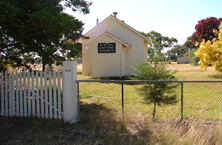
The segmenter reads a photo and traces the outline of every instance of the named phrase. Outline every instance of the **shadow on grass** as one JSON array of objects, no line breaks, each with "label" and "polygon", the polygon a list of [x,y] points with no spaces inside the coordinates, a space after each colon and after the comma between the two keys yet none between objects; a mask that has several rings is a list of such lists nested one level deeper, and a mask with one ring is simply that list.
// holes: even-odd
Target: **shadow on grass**
[{"label": "shadow on grass", "polygon": [[99,114],[102,112],[107,113],[109,114],[112,110],[105,107],[104,105],[100,104],[90,103],[80,102],[80,117],[82,122],[84,123],[93,121],[98,120],[103,120],[103,118],[99,118]]},{"label": "shadow on grass", "polygon": [[77,71],[77,75],[82,75],[82,71]]},{"label": "shadow on grass", "polygon": [[55,119],[51,119],[32,117],[4,117],[0,116],[0,126],[1,130],[0,135],[0,144],[16,144],[16,141],[19,141],[19,144],[37,144],[38,140],[44,140],[44,138],[48,138],[45,136],[49,135],[49,136],[53,135],[53,133],[57,132],[61,132],[62,129],[69,127],[69,128],[74,127],[74,125],[66,123],[65,124],[63,120]]},{"label": "shadow on grass", "polygon": [[98,77],[90,78],[93,80],[130,80],[129,77],[125,76],[123,77]]},{"label": "shadow on grass", "polygon": [[[127,128],[127,124],[128,126],[127,120],[122,119],[118,120],[118,118],[116,121],[116,116],[118,116],[116,110],[109,109],[103,105],[101,104],[97,104],[93,103],[89,104],[90,103],[81,102],[80,105],[81,106],[80,111],[81,124],[87,131],[99,133],[102,132],[104,136],[103,137],[103,143],[108,145],[112,145],[114,144],[116,145],[129,144],[133,143],[130,141],[133,139],[135,143],[140,144],[147,144],[149,140],[149,136],[146,135],[148,134],[143,135],[148,131],[139,130],[137,134],[132,134]],[[141,138],[140,136],[146,136],[147,139],[143,140],[138,139]],[[139,133],[139,137],[138,136]]]}]

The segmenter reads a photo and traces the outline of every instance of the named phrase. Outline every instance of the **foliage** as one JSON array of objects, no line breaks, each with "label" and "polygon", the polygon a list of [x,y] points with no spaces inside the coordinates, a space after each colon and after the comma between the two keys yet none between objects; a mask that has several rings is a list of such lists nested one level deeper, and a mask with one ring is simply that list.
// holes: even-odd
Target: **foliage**
[{"label": "foliage", "polygon": [[200,60],[200,58],[195,55],[196,49],[192,49],[190,53],[189,52],[189,57],[191,61],[191,65],[195,66],[199,64],[198,63]]},{"label": "foliage", "polygon": [[[194,32],[191,37],[191,41],[193,46],[196,46],[195,44],[197,44],[195,43],[199,41],[198,38],[199,40],[199,35],[198,37],[197,32]],[[197,47],[195,47],[195,48],[196,48]]]},{"label": "foliage", "polygon": [[183,45],[174,45],[172,49],[168,51],[167,52],[168,55],[171,61],[172,60],[177,61],[177,58],[183,56],[187,53],[189,52],[189,48],[187,49],[188,48]]},{"label": "foliage", "polygon": [[61,48],[63,49],[60,49],[60,53],[66,58],[66,60],[72,61],[70,60],[75,60],[78,55],[80,56],[81,54],[82,44],[77,42],[78,43],[76,43],[71,40],[63,40],[61,44]]},{"label": "foliage", "polygon": [[170,38],[166,36],[161,36],[163,35],[158,32],[154,31],[150,31],[149,33],[142,33],[144,34],[149,38],[150,38],[151,41],[154,46],[157,42],[160,46],[161,51],[162,50],[166,47],[169,47],[175,43],[179,42],[178,41],[177,39],[172,37]]},{"label": "foliage", "polygon": [[[169,48],[173,46],[174,44],[178,42],[178,40],[177,39],[172,37],[170,38],[166,36],[161,36],[163,35],[158,32],[154,31],[150,31],[149,33],[144,33],[142,32],[145,36],[149,38],[152,44],[148,49],[150,51],[148,52],[149,56],[150,56],[149,52],[154,50],[154,51],[159,51],[159,54],[163,52],[160,52],[165,48]],[[164,58],[164,54],[162,54],[163,58],[159,60],[162,60]],[[157,46],[158,44],[158,50],[155,50],[157,48],[156,44]],[[152,59],[151,60],[152,62]]]},{"label": "foliage", "polygon": [[192,36],[188,36],[190,37],[187,37],[187,39],[185,43],[182,45],[186,48],[184,49],[187,49],[187,51],[191,52],[192,49],[196,49],[195,43],[192,42]]},{"label": "foliage", "polygon": [[200,58],[200,60],[198,64],[200,64],[200,68],[206,70],[207,68],[210,64],[213,65],[213,71],[218,71],[222,72],[222,21],[219,27],[219,32],[216,30],[213,31],[218,35],[218,38],[214,38],[211,42],[210,40],[206,41],[203,39],[199,47],[198,51],[195,52],[196,56]]},{"label": "foliage", "polygon": [[196,41],[200,43],[204,38],[207,43],[208,40],[212,41],[216,36],[214,32],[213,31],[214,29],[218,30],[218,25],[219,27],[221,20],[222,22],[222,18],[216,19],[218,18],[212,17],[208,17],[210,18],[203,19],[197,22],[199,23],[195,26],[196,32],[195,31],[193,35],[192,34],[192,39],[193,45],[194,45]]},{"label": "foliage", "polygon": [[196,49],[196,47],[193,43],[192,40],[192,36],[188,36],[186,42],[182,45],[174,45],[171,49],[167,51],[167,54],[170,60],[177,61],[178,56],[179,57],[188,55],[191,51],[192,49]]},{"label": "foliage", "polygon": [[51,64],[52,59],[56,60],[62,57],[58,54],[58,50],[63,48],[60,47],[62,40],[71,40],[74,42],[80,37],[85,37],[82,34],[83,29],[82,27],[84,24],[76,18],[65,13],[63,13],[63,9],[68,7],[73,9],[74,11],[79,10],[85,14],[89,13],[89,7],[92,3],[89,3],[84,0],[56,0],[52,1],[44,0],[31,0],[33,1],[25,0],[4,0],[0,2],[0,46],[1,64],[5,65],[10,64],[13,66],[23,65],[21,59],[24,55],[28,54],[35,52],[42,58],[43,66],[43,71],[46,64]]},{"label": "foliage", "polygon": [[161,46],[159,42],[156,42],[156,40],[152,40],[152,47],[149,47],[148,50],[149,59],[152,63],[153,61],[155,66],[156,65],[160,62],[158,61],[161,61],[163,58],[164,60],[164,54],[160,51],[162,50]]},{"label": "foliage", "polygon": [[[144,96],[144,101],[148,104],[149,104],[153,103],[154,107],[153,110],[153,118],[155,118],[156,110],[156,106],[159,105],[159,106],[164,105],[175,104],[177,101],[177,97],[174,91],[174,90],[177,86],[177,84],[172,84],[168,82],[157,82],[153,83],[148,83],[143,85],[138,91],[140,95]],[[167,71],[166,64],[160,64],[155,67],[148,63],[138,63],[138,64],[133,66],[133,67],[137,73],[136,72],[135,77],[130,78],[136,80],[173,80],[175,79],[174,74],[177,72],[168,70]]]}]

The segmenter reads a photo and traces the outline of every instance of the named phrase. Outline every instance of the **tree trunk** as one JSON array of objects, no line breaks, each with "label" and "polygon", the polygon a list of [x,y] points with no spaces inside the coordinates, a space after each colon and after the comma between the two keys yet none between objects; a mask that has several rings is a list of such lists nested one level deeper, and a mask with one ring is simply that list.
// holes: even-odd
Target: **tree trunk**
[{"label": "tree trunk", "polygon": [[154,105],[153,116],[153,120],[155,118],[156,108],[156,100],[154,100]]},{"label": "tree trunk", "polygon": [[45,69],[45,61],[43,56],[42,58],[42,70],[44,73]]}]

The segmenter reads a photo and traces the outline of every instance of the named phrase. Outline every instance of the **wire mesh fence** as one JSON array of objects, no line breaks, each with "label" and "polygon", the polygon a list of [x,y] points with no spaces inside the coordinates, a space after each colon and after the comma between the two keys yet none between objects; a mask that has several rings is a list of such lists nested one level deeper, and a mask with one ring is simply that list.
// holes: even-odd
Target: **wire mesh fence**
[{"label": "wire mesh fence", "polygon": [[183,113],[184,117],[198,117],[206,119],[221,119],[222,117],[222,82],[220,81],[185,81],[183,87]]},{"label": "wire mesh fence", "polygon": [[[114,112],[122,117],[135,118],[139,115],[141,116],[145,116],[149,118],[153,117],[154,111],[155,108],[155,118],[177,118],[179,119],[191,117],[195,117],[207,119],[222,119],[221,113],[222,97],[222,81],[143,81],[121,80],[79,80],[77,81],[78,87],[78,94],[79,98],[80,106],[79,108],[80,112],[86,108],[81,108],[81,106],[87,107],[93,109],[96,105],[99,109],[99,112],[104,111],[110,113]],[[162,92],[162,96],[156,95],[156,98],[166,98],[159,102],[156,101],[156,106],[153,95],[157,92]],[[173,96],[177,98],[173,102],[169,102],[169,97]],[[163,89],[164,85],[169,85],[169,90]],[[160,85],[158,89],[157,85]],[[153,94],[149,92],[155,92]],[[99,113],[97,111],[95,114]],[[177,86],[173,87],[170,86]]]}]

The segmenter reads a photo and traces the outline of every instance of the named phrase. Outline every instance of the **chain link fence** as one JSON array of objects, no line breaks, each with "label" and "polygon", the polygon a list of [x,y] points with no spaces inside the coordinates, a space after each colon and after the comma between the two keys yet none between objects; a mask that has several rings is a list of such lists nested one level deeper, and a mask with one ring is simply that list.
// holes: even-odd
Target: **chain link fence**
[{"label": "chain link fence", "polygon": [[102,112],[105,112],[111,115],[122,118],[126,117],[130,119],[136,119],[141,116],[149,118],[153,117],[154,107],[154,102],[147,100],[146,92],[150,90],[142,90],[140,89],[147,85],[151,86],[160,83],[164,83],[170,86],[177,86],[171,91],[166,91],[164,95],[173,96],[171,95],[176,95],[176,100],[174,104],[170,104],[165,105],[164,103],[156,104],[155,113],[155,118],[179,119],[191,117],[195,117],[207,119],[222,119],[222,81],[144,81],[122,80],[77,80],[79,103],[80,104],[79,109],[80,112],[89,113],[95,116]]}]

